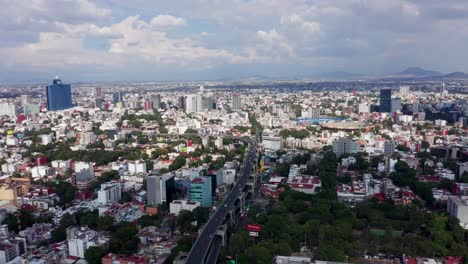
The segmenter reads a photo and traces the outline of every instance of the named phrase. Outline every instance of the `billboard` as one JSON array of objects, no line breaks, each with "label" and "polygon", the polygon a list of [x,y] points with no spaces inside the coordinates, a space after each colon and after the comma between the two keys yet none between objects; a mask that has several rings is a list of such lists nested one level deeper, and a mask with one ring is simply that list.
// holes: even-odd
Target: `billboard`
[{"label": "billboard", "polygon": [[247,230],[253,232],[260,232],[262,230],[262,226],[257,224],[247,224],[246,227]]}]

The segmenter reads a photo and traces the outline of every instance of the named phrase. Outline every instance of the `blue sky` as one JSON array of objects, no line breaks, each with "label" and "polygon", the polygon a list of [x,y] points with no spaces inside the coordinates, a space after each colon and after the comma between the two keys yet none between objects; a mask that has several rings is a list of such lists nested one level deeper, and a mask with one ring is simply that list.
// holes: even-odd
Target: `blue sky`
[{"label": "blue sky", "polygon": [[468,40],[468,2],[464,0],[273,0],[130,0],[32,0],[12,1],[0,0],[3,4],[0,14],[0,83],[45,82],[57,73],[66,81],[136,81],[195,80],[228,78],[232,79],[255,75],[262,75],[281,78],[312,77],[325,72],[342,71],[358,73],[386,73],[399,71],[409,66],[418,66],[443,72],[468,71],[468,53],[465,48]]}]

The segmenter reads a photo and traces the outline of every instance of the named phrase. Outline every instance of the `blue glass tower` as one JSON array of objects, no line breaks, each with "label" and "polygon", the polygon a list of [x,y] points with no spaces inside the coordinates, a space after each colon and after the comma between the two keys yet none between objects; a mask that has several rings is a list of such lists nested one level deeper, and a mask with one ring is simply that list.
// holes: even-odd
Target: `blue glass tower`
[{"label": "blue glass tower", "polygon": [[391,106],[392,94],[392,90],[388,88],[385,88],[380,90],[380,112],[384,113],[388,113],[391,112]]},{"label": "blue glass tower", "polygon": [[47,103],[47,107],[49,111],[54,111],[68,109],[73,107],[72,103],[71,88],[71,84],[62,84],[62,81],[56,76],[52,83],[46,87]]}]

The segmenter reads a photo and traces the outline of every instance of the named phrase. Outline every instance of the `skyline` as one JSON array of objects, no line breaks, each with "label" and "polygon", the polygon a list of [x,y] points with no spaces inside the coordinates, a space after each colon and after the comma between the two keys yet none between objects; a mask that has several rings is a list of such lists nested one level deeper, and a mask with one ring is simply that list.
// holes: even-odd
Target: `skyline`
[{"label": "skyline", "polygon": [[244,78],[257,75],[288,79],[309,77],[331,72],[347,72],[365,74],[395,73],[412,66],[444,72],[468,71],[468,60],[463,45],[468,39],[468,32],[462,26],[468,21],[468,4],[460,0],[440,1],[371,1],[361,0],[328,2],[323,0],[312,1],[244,0],[222,1],[210,0],[163,3],[149,3],[139,0],[123,3],[115,0],[93,1],[88,0],[70,1],[52,1],[32,0],[4,4],[0,27],[3,32],[0,42],[0,53],[3,59],[0,63],[0,83],[27,83],[48,81],[57,73],[69,82],[116,81],[134,81],[207,80]]}]

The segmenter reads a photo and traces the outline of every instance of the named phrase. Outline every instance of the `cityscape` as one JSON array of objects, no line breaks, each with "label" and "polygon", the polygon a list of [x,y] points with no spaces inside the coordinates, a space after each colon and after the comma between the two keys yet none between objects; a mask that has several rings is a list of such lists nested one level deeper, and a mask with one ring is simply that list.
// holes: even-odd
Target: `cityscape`
[{"label": "cityscape", "polygon": [[[0,50],[3,57],[0,67],[0,264],[216,264],[272,264],[457,264],[468,263],[468,74],[463,45],[468,4],[460,0],[418,2],[409,0],[355,1],[227,1],[223,4],[214,0],[174,3],[69,0],[27,1],[5,4]],[[438,38],[453,32],[454,27],[461,32],[437,44]]]}]

